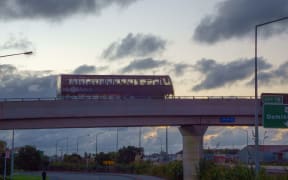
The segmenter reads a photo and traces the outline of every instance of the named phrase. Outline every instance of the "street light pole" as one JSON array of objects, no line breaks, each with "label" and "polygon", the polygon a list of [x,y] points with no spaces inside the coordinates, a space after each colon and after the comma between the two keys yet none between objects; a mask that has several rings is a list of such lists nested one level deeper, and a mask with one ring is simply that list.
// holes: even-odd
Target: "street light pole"
[{"label": "street light pole", "polygon": [[141,144],[142,132],[142,127],[139,127],[139,143],[138,147],[141,148]]},{"label": "street light pole", "polygon": [[265,131],[264,134],[263,141],[262,145],[264,145],[264,143],[265,139],[266,139],[270,136],[266,135],[267,133],[267,131]]},{"label": "street light pole", "polygon": [[[155,135],[156,140],[159,140],[160,142],[161,147],[160,145],[161,150],[160,148],[160,154],[161,154],[163,150],[162,147],[163,146],[162,143],[162,139],[160,137],[156,136]],[[151,137],[151,139],[155,137],[153,136],[149,136],[150,139]]]},{"label": "street light pole", "polygon": [[[56,161],[58,157],[58,146],[59,142],[64,140],[64,138],[60,139],[56,140],[55,149],[55,151]],[[66,154],[68,154],[68,137],[65,138],[66,140]]]},{"label": "street light pole", "polygon": [[116,153],[118,150],[119,136],[119,128],[117,126],[116,131]]},{"label": "street light pole", "polygon": [[58,141],[56,141],[56,145],[54,146],[56,146],[55,151],[56,160],[57,162],[57,158],[58,148]]},{"label": "street light pole", "polygon": [[78,155],[78,151],[79,139],[80,137],[89,136],[91,135],[89,134],[82,136],[78,136],[76,139],[76,151]]},{"label": "street light pole", "polygon": [[248,130],[244,129],[240,129],[241,131],[246,132],[246,147],[247,155],[246,153],[247,157],[247,165],[249,160],[249,159],[248,155],[249,157],[248,148]]},{"label": "street light pole", "polygon": [[12,56],[21,55],[30,55],[34,53],[32,51],[28,51],[26,52],[25,52],[13,54],[4,55],[0,56],[0,58]]},{"label": "street light pole", "polygon": [[68,135],[66,138],[66,153],[68,156]]},{"label": "street light pole", "polygon": [[16,129],[13,129],[12,132],[12,139],[11,154],[11,166],[10,175],[11,179],[12,179],[14,171],[14,130]]},{"label": "street light pole", "polygon": [[160,149],[160,155],[163,151],[163,146],[161,137],[157,137],[159,136],[155,137],[160,141],[160,146],[161,144]]},{"label": "street light pole", "polygon": [[105,132],[100,132],[96,134],[95,148],[95,158],[98,153],[98,136],[104,133]]},{"label": "street light pole", "polygon": [[166,129],[165,133],[166,131],[166,142],[165,140],[166,144],[165,143],[166,146],[166,150],[165,148],[167,157],[168,155],[168,127],[167,125],[165,131]]},{"label": "street light pole", "polygon": [[[13,176],[14,170],[14,130],[13,128],[12,135],[12,140],[11,155],[11,171],[10,175],[12,179]],[[34,53],[32,51],[28,51],[26,52],[18,53],[14,54],[2,55],[0,57],[1,58],[12,56],[21,55],[30,55]]]},{"label": "street light pole", "polygon": [[284,17],[270,21],[265,22],[260,24],[257,24],[255,27],[255,167],[256,175],[258,175],[260,169],[259,158],[259,121],[258,117],[259,109],[258,111],[259,106],[258,99],[258,74],[257,69],[258,71],[257,56],[257,44],[258,28],[276,22],[288,19],[288,15],[287,17]]}]

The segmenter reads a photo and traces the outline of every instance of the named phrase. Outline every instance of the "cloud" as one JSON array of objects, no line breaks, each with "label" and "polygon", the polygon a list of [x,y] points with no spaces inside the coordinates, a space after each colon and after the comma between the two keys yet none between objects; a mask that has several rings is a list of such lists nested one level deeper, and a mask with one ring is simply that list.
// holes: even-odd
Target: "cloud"
[{"label": "cloud", "polygon": [[161,66],[167,65],[169,63],[165,60],[155,60],[151,58],[147,58],[145,59],[140,59],[132,61],[128,66],[124,67],[121,71],[124,73],[130,72],[136,70],[144,70],[157,68]]},{"label": "cloud", "polygon": [[94,66],[84,65],[82,65],[78,67],[73,71],[73,74],[85,74],[94,73],[96,71],[96,67]]},{"label": "cloud", "polygon": [[126,57],[143,57],[155,54],[160,53],[164,50],[167,42],[159,37],[153,35],[139,34],[133,35],[135,34],[129,33],[127,36],[118,42],[113,42],[108,48],[103,51],[102,56],[102,57],[106,59],[113,60]]},{"label": "cloud", "polygon": [[55,75],[52,75],[50,71],[20,71],[15,67],[11,65],[3,64],[5,65],[0,65],[0,82],[1,80],[0,89],[0,98],[29,98],[50,97],[56,97],[56,79]]},{"label": "cloud", "polygon": [[[288,0],[279,0],[275,1],[267,0],[227,0],[223,2],[220,2],[217,7],[217,13],[204,17],[196,28],[194,32],[193,38],[198,41],[206,43],[215,43],[224,40],[230,39],[235,37],[238,38],[244,37],[253,31],[256,24],[265,22],[280,18],[288,14]],[[278,22],[264,29],[267,36],[287,30],[287,25],[283,22]]]},{"label": "cloud", "polygon": [[33,43],[25,37],[16,37],[15,35],[11,35],[8,40],[7,40],[2,44],[0,44],[0,50],[16,49],[19,50],[31,50],[33,47]]},{"label": "cloud", "polygon": [[[262,83],[262,85],[268,85],[277,83],[281,84],[285,83],[288,77],[288,62],[284,62],[283,64],[280,64],[278,68],[274,70],[263,72],[258,73],[258,79],[259,83]],[[254,83],[254,78],[249,82],[248,81],[247,85],[253,85]]]},{"label": "cloud", "polygon": [[183,63],[178,63],[180,64],[174,64],[174,67],[173,72],[174,72],[176,76],[180,76],[184,75],[184,74],[187,70],[188,69],[193,67],[192,65]]},{"label": "cloud", "polygon": [[60,0],[62,1],[56,0],[47,0],[43,1],[35,0],[0,0],[0,20],[5,21],[15,20],[30,19],[43,19],[53,21],[58,21],[79,14],[99,14],[104,9],[113,5],[121,7],[127,6],[138,0]]},{"label": "cloud", "polygon": [[[203,59],[199,61],[198,61],[194,67],[196,71],[199,71],[204,76],[204,80],[198,84],[194,86],[192,90],[197,91],[203,90],[206,89],[212,89],[222,87],[226,85],[234,83],[238,81],[243,80],[251,76],[254,72],[254,59],[244,59],[236,60],[226,64],[220,64],[215,61],[216,60],[207,59]],[[258,64],[259,66],[259,71],[267,69],[271,68],[271,64],[267,63],[263,58],[259,58]]]}]

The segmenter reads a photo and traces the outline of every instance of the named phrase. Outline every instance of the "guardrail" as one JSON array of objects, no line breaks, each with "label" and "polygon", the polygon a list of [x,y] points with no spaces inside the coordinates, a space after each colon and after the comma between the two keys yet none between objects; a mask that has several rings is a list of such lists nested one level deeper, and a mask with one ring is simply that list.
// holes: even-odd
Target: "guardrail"
[{"label": "guardrail", "polygon": [[[70,100],[100,100],[98,101],[107,100],[112,100],[110,101],[118,100],[122,100],[141,99],[152,99],[150,100],[157,99],[169,100],[172,99],[180,99],[205,100],[225,100],[234,99],[232,100],[239,99],[251,99],[251,100],[255,98],[254,96],[171,96],[163,98],[164,97],[128,97],[108,96],[103,96],[99,97],[91,96],[87,96],[83,97],[51,97],[31,98],[0,98],[0,102],[10,102],[29,101],[47,101]],[[260,98],[259,96],[258,99]]]}]

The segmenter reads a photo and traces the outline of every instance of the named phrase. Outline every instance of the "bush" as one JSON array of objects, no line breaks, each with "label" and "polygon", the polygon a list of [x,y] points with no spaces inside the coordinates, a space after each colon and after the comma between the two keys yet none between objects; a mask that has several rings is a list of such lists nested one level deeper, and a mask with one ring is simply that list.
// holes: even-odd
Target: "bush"
[{"label": "bush", "polygon": [[[6,159],[6,175],[9,176],[10,174],[11,160],[10,159]],[[3,174],[4,170],[4,158],[1,158],[0,161],[0,174]]]},{"label": "bush", "polygon": [[182,161],[172,161],[174,162],[169,162],[167,165],[167,171],[168,169],[167,176],[168,174],[168,179],[175,180],[182,180],[183,178],[183,166]]},{"label": "bush", "polygon": [[154,176],[167,178],[168,174],[167,176],[168,172],[167,174],[167,169],[166,165],[153,165],[151,168],[151,175]]},{"label": "bush", "polygon": [[151,166],[153,165],[152,163],[148,161],[143,161],[145,162],[136,162],[133,164],[134,168],[134,173],[139,174],[144,174],[149,175],[151,172]]},{"label": "bush", "polygon": [[288,180],[288,175],[270,175],[266,173],[264,169],[261,169],[257,178],[256,178],[254,170],[252,167],[248,167],[244,165],[239,164],[231,166],[217,165],[214,163],[210,161],[205,160],[201,160],[199,164],[198,171],[198,178],[201,180],[212,180],[210,179],[217,180]]},{"label": "bush", "polygon": [[179,180],[183,179],[183,170],[182,161],[176,161],[170,162],[166,164],[153,164],[152,162],[146,161],[142,161],[140,162],[136,162],[130,165],[131,167],[130,168],[131,172],[130,173],[155,176],[164,178],[168,180]]}]

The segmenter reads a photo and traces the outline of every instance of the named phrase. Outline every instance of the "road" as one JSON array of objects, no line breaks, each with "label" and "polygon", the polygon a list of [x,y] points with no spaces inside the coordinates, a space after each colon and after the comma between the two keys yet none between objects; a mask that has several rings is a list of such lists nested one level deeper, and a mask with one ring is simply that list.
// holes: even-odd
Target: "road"
[{"label": "road", "polygon": [[[165,180],[160,178],[150,176],[140,175],[121,174],[105,173],[83,173],[63,172],[47,172],[47,176],[49,177],[49,180],[93,180]],[[41,172],[34,172],[32,173],[23,173],[26,174],[41,175]]]}]

